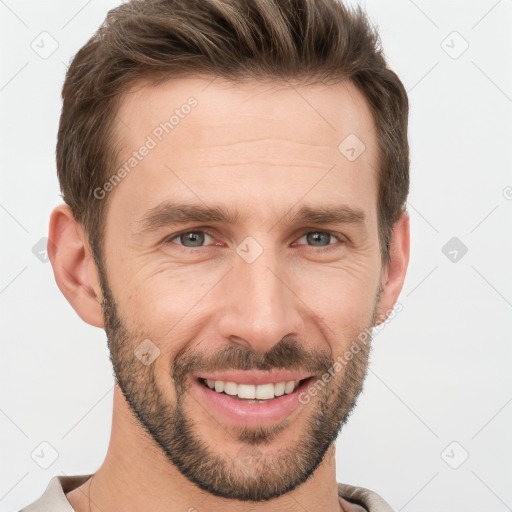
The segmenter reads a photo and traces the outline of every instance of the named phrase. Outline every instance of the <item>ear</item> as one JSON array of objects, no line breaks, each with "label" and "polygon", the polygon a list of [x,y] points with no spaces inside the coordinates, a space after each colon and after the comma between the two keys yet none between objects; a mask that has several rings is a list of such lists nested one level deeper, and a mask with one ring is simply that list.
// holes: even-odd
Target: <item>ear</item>
[{"label": "ear", "polygon": [[89,324],[100,328],[104,327],[103,315],[101,306],[102,298],[97,269],[84,231],[81,225],[75,220],[71,210],[67,204],[58,205],[53,211],[50,218],[49,231],[48,253],[53,269],[57,285],[68,301],[82,319]]},{"label": "ear", "polygon": [[382,290],[378,305],[375,325],[379,325],[385,321],[391,313],[400,293],[402,289],[405,278],[409,260],[410,248],[410,229],[409,216],[407,211],[403,211],[393,228],[390,249],[390,259],[387,265],[382,269],[381,276],[381,282]]}]

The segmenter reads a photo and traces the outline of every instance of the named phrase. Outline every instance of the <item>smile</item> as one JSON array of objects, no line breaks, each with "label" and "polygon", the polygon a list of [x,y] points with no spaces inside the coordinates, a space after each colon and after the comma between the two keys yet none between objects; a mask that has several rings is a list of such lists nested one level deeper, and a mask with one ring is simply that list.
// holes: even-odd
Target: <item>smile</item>
[{"label": "smile", "polygon": [[293,381],[255,385],[253,384],[244,384],[219,380],[203,379],[204,384],[218,393],[223,393],[241,399],[245,399],[252,400],[256,402],[270,400],[283,395],[292,393],[299,385],[301,381]]},{"label": "smile", "polygon": [[314,377],[307,377],[303,379],[287,380],[257,384],[242,383],[231,380],[226,381],[218,379],[208,379],[200,377],[193,379],[193,392],[207,409],[224,421],[239,426],[252,426],[280,422],[299,409],[302,405],[298,398],[299,394],[305,390]]}]

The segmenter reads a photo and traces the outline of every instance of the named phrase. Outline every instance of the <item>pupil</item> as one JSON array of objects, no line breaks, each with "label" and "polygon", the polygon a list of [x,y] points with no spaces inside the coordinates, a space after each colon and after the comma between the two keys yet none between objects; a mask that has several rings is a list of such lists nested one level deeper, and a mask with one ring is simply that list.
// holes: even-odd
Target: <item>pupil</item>
[{"label": "pupil", "polygon": [[312,241],[314,246],[317,241],[320,241],[321,243],[321,239],[323,236],[328,245],[330,234],[327,233],[315,232],[308,235],[310,243]]},{"label": "pupil", "polygon": [[[188,232],[190,233],[183,234],[181,237],[181,241],[185,246],[192,247],[196,247],[202,245],[203,242],[204,244],[204,236],[205,235],[200,232]],[[187,242],[192,242],[192,245],[187,245]]]}]

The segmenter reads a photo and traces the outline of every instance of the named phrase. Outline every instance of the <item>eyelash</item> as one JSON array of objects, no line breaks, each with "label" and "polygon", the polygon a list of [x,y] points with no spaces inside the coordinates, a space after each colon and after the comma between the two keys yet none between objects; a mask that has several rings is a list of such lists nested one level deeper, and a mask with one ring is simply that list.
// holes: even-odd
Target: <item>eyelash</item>
[{"label": "eyelash", "polygon": [[[203,249],[207,249],[209,246],[205,246],[196,248],[189,248],[179,244],[175,244],[171,241],[183,235],[189,233],[203,233],[213,238],[215,237],[207,231],[202,229],[191,229],[168,236],[162,241],[166,244],[173,244],[195,252],[199,252]],[[346,238],[340,233],[328,231],[314,230],[306,231],[298,238],[303,238],[304,236],[309,234],[314,233],[328,234],[335,237],[338,241],[342,243],[346,243]],[[329,245],[325,247],[308,246],[316,250],[317,253],[323,253],[336,248],[340,246],[335,244],[333,245]],[[302,245],[308,245],[306,244],[299,244]]]}]

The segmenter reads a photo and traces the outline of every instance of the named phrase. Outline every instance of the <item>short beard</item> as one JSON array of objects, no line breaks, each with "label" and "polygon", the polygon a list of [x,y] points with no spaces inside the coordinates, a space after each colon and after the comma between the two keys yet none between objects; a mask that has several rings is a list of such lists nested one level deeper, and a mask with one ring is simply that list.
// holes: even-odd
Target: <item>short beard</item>
[{"label": "short beard", "polygon": [[146,336],[139,332],[130,332],[117,310],[117,306],[102,268],[98,266],[103,297],[102,303],[109,350],[116,380],[135,417],[175,467],[188,479],[204,491],[219,497],[247,502],[259,502],[274,499],[293,490],[306,481],[318,467],[354,409],[366,376],[371,346],[371,328],[374,324],[381,289],[377,290],[371,322],[362,330],[367,334],[364,343],[353,340],[360,348],[350,361],[345,361],[343,367],[317,394],[305,407],[310,408],[305,428],[298,442],[278,451],[269,449],[267,455],[259,448],[267,445],[289,426],[288,419],[277,425],[223,430],[241,445],[237,455],[231,459],[215,454],[215,448],[200,437],[200,427],[186,412],[186,398],[191,375],[202,369],[270,370],[279,368],[305,370],[319,379],[335,366],[334,358],[316,351],[308,351],[296,340],[284,338],[264,354],[231,345],[209,357],[183,349],[170,364],[170,377],[176,389],[176,402],[172,404],[158,383],[154,364],[144,366],[134,354],[134,350]]}]

